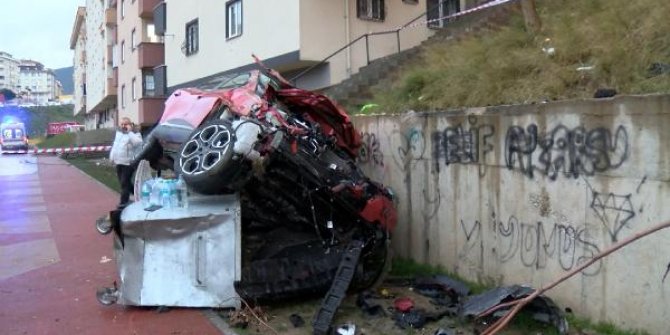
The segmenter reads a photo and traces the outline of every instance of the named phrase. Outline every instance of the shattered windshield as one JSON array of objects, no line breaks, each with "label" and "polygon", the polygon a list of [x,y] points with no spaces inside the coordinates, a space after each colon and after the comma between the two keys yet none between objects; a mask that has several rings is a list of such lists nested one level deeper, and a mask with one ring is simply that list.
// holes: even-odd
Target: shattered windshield
[{"label": "shattered windshield", "polygon": [[245,85],[248,81],[251,75],[251,74],[247,72],[248,73],[243,73],[235,76],[228,80],[215,87],[215,89],[227,89],[240,87]]}]

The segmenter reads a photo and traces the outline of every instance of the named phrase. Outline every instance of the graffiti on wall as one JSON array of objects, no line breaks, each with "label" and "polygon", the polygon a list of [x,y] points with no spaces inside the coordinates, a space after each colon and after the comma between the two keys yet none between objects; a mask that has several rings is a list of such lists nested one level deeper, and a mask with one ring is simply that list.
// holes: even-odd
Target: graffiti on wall
[{"label": "graffiti on wall", "polygon": [[619,195],[612,193],[601,193],[593,190],[592,197],[592,201],[590,207],[595,213],[607,231],[613,242],[617,242],[620,231],[625,227],[627,227],[631,219],[636,215],[631,200],[631,194]]},{"label": "graffiti on wall", "polygon": [[479,270],[483,270],[484,262],[484,240],[482,234],[482,226],[481,222],[477,220],[471,224],[463,220],[460,220],[460,225],[465,237],[465,242],[458,254],[459,261]]},{"label": "graffiti on wall", "polygon": [[493,143],[494,127],[491,125],[477,125],[477,117],[469,116],[467,124],[463,125],[460,124],[437,131],[432,134],[432,157],[435,161],[436,169],[439,173],[439,166],[442,161],[448,166],[452,164],[460,164],[479,163],[484,161],[487,154],[493,151]]},{"label": "graffiti on wall", "polygon": [[391,135],[391,141],[395,143],[395,149],[393,153],[393,158],[396,165],[403,171],[408,171],[412,169],[418,161],[425,159],[424,155],[425,155],[427,143],[422,129],[418,128],[410,128],[406,133],[398,130],[393,131]]},{"label": "graffiti on wall", "polygon": [[361,140],[362,144],[359,150],[358,162],[362,164],[372,164],[378,166],[384,166],[384,157],[380,147],[380,143],[375,133],[369,133],[361,133]]},{"label": "graffiti on wall", "polygon": [[[557,223],[549,224],[544,222],[526,223],[519,220],[514,216],[510,216],[507,221],[494,219],[492,227],[497,242],[496,251],[497,260],[504,263],[517,258],[524,266],[539,269],[545,269],[550,260],[555,262],[564,270],[569,270],[590,260],[600,252],[599,247],[588,238],[588,234],[585,228],[578,228]],[[583,275],[594,275],[598,274],[602,265],[601,261],[585,270]]]},{"label": "graffiti on wall", "polygon": [[[557,223],[547,223],[540,221],[533,223],[522,222],[513,215],[506,220],[498,220],[494,213],[489,228],[493,234],[494,246],[487,248],[483,236],[482,230],[484,226],[478,220],[471,224],[461,219],[461,228],[465,238],[465,243],[459,253],[459,260],[468,264],[474,264],[483,269],[484,250],[493,249],[493,258],[495,262],[505,263],[515,261],[526,267],[537,269],[545,269],[552,262],[567,271],[572,269],[592,259],[600,253],[600,249],[595,242],[590,239],[586,229]],[[599,261],[582,272],[584,275],[591,276],[598,275],[603,264]]]},{"label": "graffiti on wall", "polygon": [[628,134],[624,126],[619,126],[613,135],[609,129],[601,127],[587,130],[583,127],[578,127],[571,129],[562,125],[556,127],[546,134],[539,134],[537,125],[532,124],[524,128],[518,125],[508,128],[505,140],[505,164],[510,169],[518,169],[530,178],[533,178],[536,172],[547,176],[554,181],[561,173],[566,177],[592,176],[596,173],[618,168],[628,157]]},{"label": "graffiti on wall", "polygon": [[430,220],[434,218],[437,214],[441,204],[441,195],[439,185],[435,185],[434,195],[432,196],[429,195],[430,192],[425,188],[421,191],[423,192],[424,208],[423,212],[425,220]]}]

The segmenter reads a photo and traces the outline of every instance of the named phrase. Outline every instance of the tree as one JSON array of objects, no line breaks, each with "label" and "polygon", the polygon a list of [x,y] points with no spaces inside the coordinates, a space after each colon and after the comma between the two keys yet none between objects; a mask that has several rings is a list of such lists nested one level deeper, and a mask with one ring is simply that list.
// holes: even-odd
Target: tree
[{"label": "tree", "polygon": [[16,98],[16,94],[12,91],[6,88],[2,88],[4,89],[0,89],[0,94],[4,100],[5,101],[11,100]]},{"label": "tree", "polygon": [[530,32],[537,33],[541,28],[541,21],[537,12],[536,7],[535,0],[521,0],[521,5],[525,23],[527,30],[532,31]]}]

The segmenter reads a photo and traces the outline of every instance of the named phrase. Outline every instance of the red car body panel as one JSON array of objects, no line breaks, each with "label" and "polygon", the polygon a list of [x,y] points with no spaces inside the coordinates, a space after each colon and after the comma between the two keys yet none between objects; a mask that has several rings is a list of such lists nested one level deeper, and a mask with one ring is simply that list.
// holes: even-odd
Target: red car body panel
[{"label": "red car body panel", "polygon": [[288,88],[277,91],[278,98],[285,103],[292,109],[301,111],[309,115],[312,119],[320,124],[324,133],[329,136],[334,136],[337,140],[336,144],[346,151],[352,157],[356,157],[361,146],[361,139],[359,134],[355,130],[349,117],[343,109],[325,96],[317,93],[295,88]]},{"label": "red car body panel", "polygon": [[181,89],[174,92],[167,100],[165,104],[165,108],[162,116],[159,122],[164,123],[169,120],[174,119],[182,119],[195,128],[203,122],[209,113],[221,104],[222,100],[220,96],[196,89]]},{"label": "red car body panel", "polygon": [[292,110],[300,112],[304,116],[308,115],[312,120],[320,124],[325,135],[336,137],[336,144],[346,151],[351,157],[356,157],[361,145],[360,135],[355,130],[349,117],[343,109],[324,95],[284,85],[277,91],[270,90],[266,91],[263,97],[259,97],[256,91],[261,71],[250,71],[250,76],[247,83],[243,86],[234,88],[208,91],[192,88],[180,89],[176,91],[166,100],[164,112],[159,123],[174,119],[182,119],[195,128],[202,124],[209,114],[223,105],[229,106],[232,112],[238,115],[246,117],[254,113],[259,117],[268,112],[273,113],[267,102],[269,95],[275,96]]},{"label": "red car body panel", "polygon": [[369,199],[360,214],[362,218],[372,223],[378,223],[388,231],[392,231],[395,229],[397,222],[397,211],[394,204],[386,197],[380,195],[376,195]]}]

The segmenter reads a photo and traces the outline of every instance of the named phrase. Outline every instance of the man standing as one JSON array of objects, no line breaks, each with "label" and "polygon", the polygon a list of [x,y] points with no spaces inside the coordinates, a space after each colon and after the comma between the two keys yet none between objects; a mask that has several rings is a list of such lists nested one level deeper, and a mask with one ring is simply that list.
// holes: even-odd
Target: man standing
[{"label": "man standing", "polygon": [[141,148],[143,141],[140,133],[136,131],[135,127],[128,117],[123,117],[120,123],[120,127],[117,131],[113,145],[111,149],[109,158],[115,166],[117,175],[121,188],[121,193],[119,207],[122,208],[128,205],[130,194],[133,190],[132,176],[135,169],[131,164],[135,156]]}]

